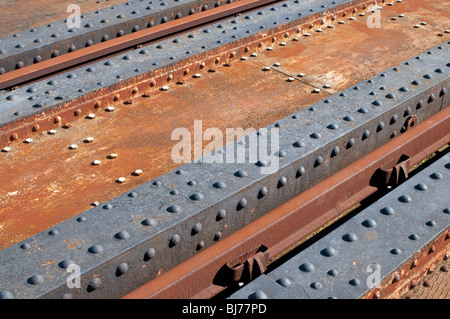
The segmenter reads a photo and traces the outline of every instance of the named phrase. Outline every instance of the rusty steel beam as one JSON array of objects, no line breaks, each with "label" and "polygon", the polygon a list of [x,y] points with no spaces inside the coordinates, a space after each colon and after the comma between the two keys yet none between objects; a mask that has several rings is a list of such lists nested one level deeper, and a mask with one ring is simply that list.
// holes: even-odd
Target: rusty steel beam
[{"label": "rusty steel beam", "polygon": [[97,59],[108,56],[139,45],[193,28],[242,12],[260,7],[280,0],[239,0],[239,1],[227,4],[188,16],[177,19],[146,29],[135,32],[113,39],[90,46],[34,64],[11,71],[0,75],[0,90],[10,88],[19,84],[26,83],[38,78],[88,62],[92,62]]},{"label": "rusty steel beam", "polygon": [[228,278],[220,278],[221,272],[228,262],[238,259],[244,252],[257,251],[261,246],[268,249],[270,259],[275,258],[288,249],[362,200],[377,191],[378,181],[374,180],[382,166],[399,160],[404,155],[409,156],[409,166],[418,163],[444,145],[450,142],[450,108],[446,108],[437,114],[349,166],[233,234],[145,285],[124,297],[125,298],[210,298],[226,288],[232,281]]}]

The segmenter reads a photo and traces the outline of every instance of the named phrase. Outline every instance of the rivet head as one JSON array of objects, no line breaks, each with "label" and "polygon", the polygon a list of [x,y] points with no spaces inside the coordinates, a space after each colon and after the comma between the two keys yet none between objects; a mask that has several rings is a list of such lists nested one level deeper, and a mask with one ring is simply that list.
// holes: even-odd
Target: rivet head
[{"label": "rivet head", "polygon": [[389,252],[394,255],[400,255],[402,252],[400,249],[396,248],[393,249]]},{"label": "rivet head", "polygon": [[247,200],[246,198],[241,198],[238,203],[237,206],[237,210],[240,210],[247,206],[248,201]]},{"label": "rivet head", "polygon": [[367,219],[362,222],[362,225],[367,228],[373,228],[377,226],[377,222],[376,224],[375,220],[371,219]]},{"label": "rivet head", "polygon": [[332,269],[327,272],[327,273],[329,276],[336,277],[338,275],[338,271],[334,269]]},{"label": "rivet head", "polygon": [[39,285],[44,283],[44,278],[40,275],[36,275],[32,276],[33,277],[28,278],[27,282],[30,284],[35,285]]},{"label": "rivet head", "polygon": [[226,213],[227,214],[225,209],[220,209],[217,214],[216,216],[216,220],[220,220],[226,217]]},{"label": "rivet head", "polygon": [[430,220],[426,222],[426,225],[430,227],[432,227],[436,226],[436,222],[432,220]]},{"label": "rivet head", "polygon": [[311,283],[310,287],[316,290],[318,290],[322,288],[322,284],[319,282],[315,282]]},{"label": "rivet head", "polygon": [[308,262],[307,262],[300,265],[299,269],[304,272],[308,272],[309,273],[314,271],[315,269],[314,265]]},{"label": "rivet head", "polygon": [[437,180],[442,179],[443,177],[443,175],[442,174],[438,172],[435,172],[431,174],[430,177],[431,178]]},{"label": "rivet head", "polygon": [[103,252],[104,250],[103,246],[98,244],[91,246],[88,250],[90,253],[95,254],[99,254]]},{"label": "rivet head", "polygon": [[427,190],[428,188],[424,183],[420,183],[414,186],[416,187],[414,187],[416,190],[423,191]]},{"label": "rivet head", "polygon": [[167,211],[171,213],[177,213],[181,212],[181,208],[180,206],[175,204],[176,205],[173,205],[167,208]]},{"label": "rivet head", "polygon": [[217,181],[219,182],[215,182],[213,185],[213,187],[218,189],[222,189],[226,187],[226,183],[222,181]]},{"label": "rivet head", "polygon": [[116,275],[121,276],[119,275],[125,274],[128,270],[129,267],[127,263],[123,262],[125,263],[121,263],[117,268],[116,271]]},{"label": "rivet head", "polygon": [[350,280],[349,283],[350,285],[355,286],[356,286],[360,285],[360,281],[358,279],[354,278]]},{"label": "rivet head", "polygon": [[379,211],[384,215],[390,215],[394,214],[395,210],[391,207],[389,206],[387,206],[383,208]]},{"label": "rivet head", "polygon": [[358,238],[356,234],[352,233],[349,233],[345,234],[342,238],[344,241],[349,242],[353,242],[357,240]]},{"label": "rivet head", "polygon": [[202,200],[206,197],[201,193],[198,192],[194,193],[189,197],[191,200],[198,201]]},{"label": "rivet head", "polygon": [[337,255],[337,251],[333,248],[332,247],[328,247],[321,250],[320,254],[323,256],[327,257],[331,257]]},{"label": "rivet head", "polygon": [[94,291],[96,289],[100,288],[102,282],[100,278],[96,277],[95,276],[88,284],[88,288],[87,286],[88,291]]},{"label": "rivet head", "polygon": [[412,200],[412,198],[408,195],[405,194],[405,195],[400,196],[398,199],[400,202],[405,203],[410,203]]},{"label": "rivet head", "polygon": [[130,235],[127,231],[123,230],[119,232],[114,235],[114,239],[115,238],[119,240],[125,240],[129,238],[130,236]]},{"label": "rivet head", "polygon": [[292,284],[292,283],[288,278],[284,277],[281,278],[275,281],[283,287],[286,288],[290,287]]},{"label": "rivet head", "polygon": [[156,252],[154,248],[150,248],[145,252],[144,257],[144,259],[147,261],[151,259],[155,256]]},{"label": "rivet head", "polygon": [[180,243],[181,239],[180,235],[179,234],[175,234],[170,238],[169,243],[170,246],[174,246]]},{"label": "rivet head", "polygon": [[249,295],[249,299],[267,299],[269,298],[263,291],[257,290],[259,291],[256,291]]},{"label": "rivet head", "polygon": [[244,177],[248,176],[248,173],[244,170],[238,170],[234,175],[238,177]]},{"label": "rivet head", "polygon": [[0,291],[0,299],[12,299],[14,298],[13,294],[9,291]]},{"label": "rivet head", "polygon": [[63,269],[66,269],[71,265],[75,263],[71,260],[69,259],[66,259],[62,260],[62,261],[58,263],[58,266]]},{"label": "rivet head", "polygon": [[202,229],[202,224],[199,222],[198,222],[193,226],[192,230],[192,233],[193,235],[199,233]]}]

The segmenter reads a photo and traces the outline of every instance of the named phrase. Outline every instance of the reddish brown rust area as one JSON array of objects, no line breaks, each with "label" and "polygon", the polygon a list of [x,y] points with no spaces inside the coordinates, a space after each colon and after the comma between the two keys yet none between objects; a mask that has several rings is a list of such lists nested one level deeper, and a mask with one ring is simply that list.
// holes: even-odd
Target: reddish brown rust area
[{"label": "reddish brown rust area", "polygon": [[[296,33],[296,28],[291,29],[287,39],[283,30],[242,47],[240,52],[234,47],[228,47],[205,60],[191,60],[180,63],[179,72],[163,70],[136,83],[128,83],[115,92],[105,91],[50,112],[20,124],[20,130],[8,132],[0,143],[11,145],[11,152],[0,154],[2,182],[0,189],[0,227],[2,234],[0,248],[4,248],[76,215],[89,208],[92,201],[104,202],[176,167],[170,156],[175,141],[171,141],[172,130],[179,127],[193,128],[194,120],[203,120],[203,128],[216,127],[223,130],[228,127],[262,127],[326,97],[335,90],[347,87],[436,45],[449,38],[448,34],[437,36],[438,30],[444,30],[450,14],[443,9],[444,4],[428,0],[412,0],[390,7],[384,7],[382,15],[382,28],[366,30],[363,17],[340,26],[334,21],[335,27],[308,37],[299,37],[299,42],[289,41]],[[273,45],[274,51],[262,51],[258,57],[242,61],[236,58]],[[417,8],[400,20],[390,21],[391,16],[402,13],[410,6]],[[286,82],[288,76],[295,76],[297,71],[307,73],[308,79]],[[280,60],[282,70],[272,67],[268,72],[261,71],[264,65]],[[312,94],[311,89],[331,83],[331,89]],[[419,21],[428,21],[427,25],[417,30],[412,27]],[[115,105],[115,112],[104,112],[108,105]],[[131,174],[137,169],[143,169],[143,174],[137,177]],[[30,136],[35,140],[30,144],[23,143],[23,139]],[[84,118],[91,111],[97,116],[91,120]],[[89,136],[95,137],[93,143],[82,142]],[[163,85],[170,85],[166,93],[158,89]],[[118,153],[117,159],[107,159],[110,153]],[[127,179],[122,185],[115,181],[122,176]],[[50,128],[56,128],[56,135],[46,134]],[[14,142],[10,142],[11,133],[19,134]],[[78,144],[77,150],[67,149],[73,143]],[[194,79],[191,75],[200,72],[202,78]],[[96,159],[102,163],[96,166],[90,164]],[[283,41],[288,44],[284,47],[277,45]],[[236,52],[235,58],[230,58],[230,52]],[[69,129],[60,126],[70,122]],[[215,60],[219,55],[221,61],[216,65]],[[321,19],[315,19],[317,29]],[[174,79],[166,80],[171,73]],[[206,72],[213,67],[216,72]],[[277,42],[271,43],[274,36]],[[137,87],[137,93],[131,93]]]}]

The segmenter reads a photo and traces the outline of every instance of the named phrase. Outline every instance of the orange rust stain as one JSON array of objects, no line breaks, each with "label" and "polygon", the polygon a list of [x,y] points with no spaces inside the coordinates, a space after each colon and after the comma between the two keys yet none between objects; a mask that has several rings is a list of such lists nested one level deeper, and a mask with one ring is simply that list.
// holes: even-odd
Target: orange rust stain
[{"label": "orange rust stain", "polygon": [[62,241],[67,244],[67,248],[69,249],[73,249],[77,248],[77,245],[82,242],[84,242],[84,240],[80,240],[73,242],[70,241],[66,239]]},{"label": "orange rust stain", "polygon": [[[367,17],[359,17],[342,25],[336,23],[334,28],[302,38],[297,42],[289,41],[285,47],[278,46],[272,51],[265,51],[257,57],[249,57],[247,61],[234,61],[230,67],[217,66],[215,72],[203,72],[201,78],[188,78],[183,85],[172,84],[167,92],[155,90],[146,97],[136,97],[132,104],[116,104],[114,112],[105,112],[103,105],[92,120],[82,118],[72,122],[71,128],[58,128],[55,135],[42,134],[35,136],[31,144],[16,143],[10,152],[0,154],[0,173],[2,180],[0,187],[0,250],[91,208],[94,201],[102,203],[177,167],[171,158],[171,149],[178,142],[171,139],[171,133],[176,128],[184,127],[193,132],[194,120],[202,120],[203,130],[214,127],[223,131],[227,128],[260,128],[366,78],[449,39],[449,35],[437,36],[437,30],[444,30],[450,17],[445,5],[431,0],[404,0],[417,10],[406,13],[404,18],[393,21],[391,17],[407,11],[410,7],[399,4],[383,8],[381,29],[369,29],[364,22]],[[332,87],[311,95],[311,90],[329,83]],[[265,73],[261,68],[279,61],[280,65]],[[421,21],[427,21],[427,25],[417,29],[411,27]],[[94,143],[83,143],[87,137],[94,137]],[[143,169],[143,174],[136,176],[132,174],[137,169]],[[118,177],[125,177],[125,183],[116,183]],[[78,149],[69,149],[70,144],[78,144]],[[290,75],[297,78],[292,82],[286,81]],[[118,154],[116,159],[107,158],[112,153]],[[93,160],[101,160],[100,165],[92,165]],[[296,77],[300,72],[307,74],[303,78]],[[68,243],[72,249],[78,243]],[[203,146],[210,142],[204,141]]]},{"label": "orange rust stain", "polygon": [[55,260],[49,260],[43,263],[40,264],[43,266],[45,266],[53,264],[57,261]]}]

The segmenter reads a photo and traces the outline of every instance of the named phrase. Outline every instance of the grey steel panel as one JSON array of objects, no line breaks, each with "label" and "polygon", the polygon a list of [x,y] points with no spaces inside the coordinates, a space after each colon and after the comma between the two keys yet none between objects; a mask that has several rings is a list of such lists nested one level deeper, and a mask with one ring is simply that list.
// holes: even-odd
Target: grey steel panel
[{"label": "grey steel panel", "polygon": [[419,251],[450,227],[450,155],[446,155],[346,222],[266,275],[261,275],[265,281],[258,278],[233,294],[229,298],[254,298],[256,290],[258,295],[263,297],[268,286],[261,283],[270,279],[299,298],[359,298],[369,291],[374,283],[373,278],[374,270],[379,268],[381,280],[392,274]]}]

